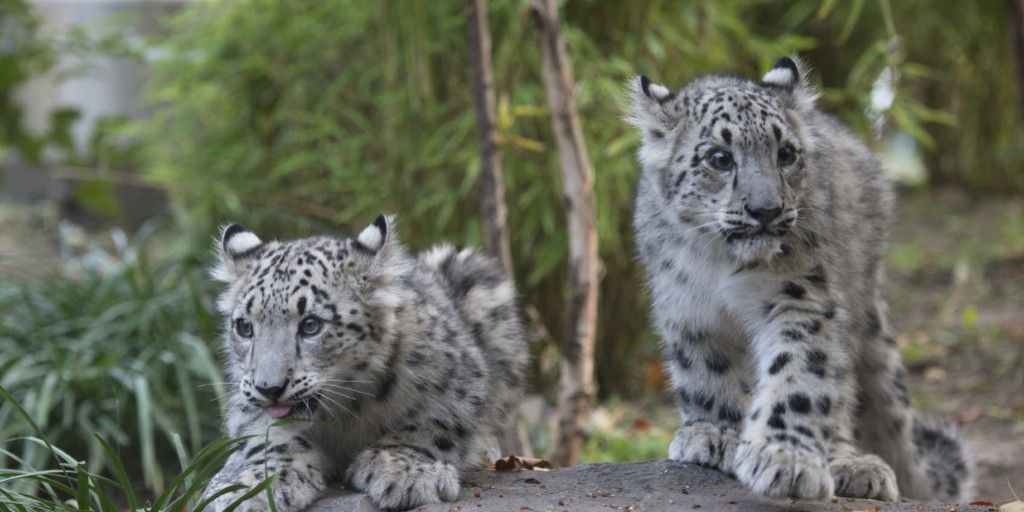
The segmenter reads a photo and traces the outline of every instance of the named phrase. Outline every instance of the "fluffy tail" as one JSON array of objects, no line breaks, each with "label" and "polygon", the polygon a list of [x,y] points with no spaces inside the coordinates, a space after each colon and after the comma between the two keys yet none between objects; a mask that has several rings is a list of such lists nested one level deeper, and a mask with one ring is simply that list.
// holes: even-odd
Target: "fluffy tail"
[{"label": "fluffy tail", "polygon": [[515,287],[496,260],[471,249],[458,251],[450,245],[442,245],[423,252],[420,256],[421,263],[433,270],[445,286],[459,314],[472,333],[488,364],[489,401],[492,406],[488,407],[486,421],[497,434],[507,426],[509,417],[514,415],[523,394],[528,353],[526,338],[516,304]]},{"label": "fluffy tail", "polygon": [[931,493],[927,498],[938,501],[968,501],[974,492],[974,465],[964,441],[955,428],[945,422],[914,417],[912,436],[915,454],[927,478]]}]

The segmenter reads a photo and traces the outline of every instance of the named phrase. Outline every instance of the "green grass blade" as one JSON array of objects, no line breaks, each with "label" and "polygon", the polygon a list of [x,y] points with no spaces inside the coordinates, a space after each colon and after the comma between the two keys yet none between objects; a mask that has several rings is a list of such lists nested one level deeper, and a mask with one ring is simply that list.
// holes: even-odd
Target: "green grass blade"
[{"label": "green grass blade", "polygon": [[77,506],[78,510],[86,510],[89,508],[90,500],[89,496],[90,484],[89,474],[86,470],[84,463],[80,463],[76,466],[77,486],[76,492]]},{"label": "green grass blade", "polygon": [[141,450],[141,457],[143,468],[144,479],[147,485],[159,492],[163,490],[163,483],[162,472],[156,459],[151,396],[149,392],[148,383],[142,376],[136,376],[134,382],[134,389],[137,407],[137,413]]},{"label": "green grass blade", "polygon": [[113,448],[98,434],[95,436],[102,445],[117,478],[117,487],[121,489],[128,502],[129,510],[136,511],[140,509],[139,502],[124,467]]},{"label": "green grass blade", "polygon": [[0,512],[11,510],[7,505],[15,506],[13,510],[17,510],[19,512],[24,512],[28,510],[22,501],[36,501],[40,503],[39,508],[46,509],[47,502],[34,496],[12,493],[0,488],[0,493],[3,497],[0,501]]},{"label": "green grass blade", "polygon": [[[32,429],[36,435],[45,445],[49,449],[55,460],[59,465],[60,461],[56,454],[56,450],[42,431],[25,410],[3,386],[0,386],[0,395],[8,401],[15,409],[18,413]],[[70,481],[71,477],[64,471],[65,478]]]},{"label": "green grass blade", "polygon": [[[202,512],[208,505],[221,496],[238,490],[245,489],[245,486],[241,484],[235,484],[221,489],[199,503],[193,510],[193,512]],[[237,507],[237,504],[233,505]],[[227,512],[227,510],[223,511]]]},{"label": "green grass blade", "polygon": [[101,485],[106,485],[107,487],[116,486],[116,484],[105,478],[103,478],[97,475],[92,475],[92,485],[93,495],[96,499],[100,511],[103,512],[121,512],[120,511],[107,494],[104,487]]},{"label": "green grass blade", "polygon": [[93,498],[94,498],[100,512],[122,512],[121,508],[115,505],[111,498],[107,493],[107,489],[112,489],[121,488],[121,483],[98,474],[88,473]]},{"label": "green grass blade", "polygon": [[[222,512],[233,512],[239,505],[265,491],[267,491],[272,503],[272,494],[269,494],[269,490],[272,483],[276,480],[283,470],[282,469],[269,476],[255,486],[250,489],[241,496],[226,507]],[[217,493],[201,503],[195,512],[200,512],[216,497],[225,493],[223,491],[230,489],[233,490],[245,489],[243,485],[238,484],[221,490]]]},{"label": "green grass blade", "polygon": [[32,471],[22,472],[12,472],[15,476],[4,477],[5,473],[0,473],[0,484],[11,482],[21,479],[26,479],[41,480],[50,475],[61,475],[66,474],[61,471],[62,470],[55,469],[51,470]]},{"label": "green grass blade", "polygon": [[173,433],[171,435],[173,447],[178,458],[179,466],[182,472],[184,472],[188,466],[188,455],[179,434]]},{"label": "green grass blade", "polygon": [[193,388],[194,386],[190,377],[190,370],[184,365],[177,365],[175,369],[178,387],[181,393],[182,405],[185,410],[185,420],[188,430],[188,435],[190,439],[197,440],[201,439],[202,435],[201,424],[201,416]]},{"label": "green grass blade", "polygon": [[[253,436],[248,436],[234,439],[220,438],[216,439],[200,452],[189,465],[185,467],[160,495],[153,504],[152,510],[164,510],[165,504],[167,510],[185,510],[184,504],[195,494],[206,485],[215,472],[219,470],[227,458],[235,449],[237,444]],[[180,487],[184,489],[175,500],[170,501]]]}]

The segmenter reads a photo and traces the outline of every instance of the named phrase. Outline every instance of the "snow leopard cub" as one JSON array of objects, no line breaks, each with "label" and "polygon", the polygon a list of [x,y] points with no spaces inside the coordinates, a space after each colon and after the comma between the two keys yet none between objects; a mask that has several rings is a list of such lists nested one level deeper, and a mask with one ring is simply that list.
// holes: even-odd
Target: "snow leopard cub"
[{"label": "snow leopard cub", "polygon": [[[225,348],[230,392],[225,421],[228,436],[255,435],[234,452],[206,491],[208,497],[235,483],[247,488],[217,497],[213,509],[221,510],[271,473],[281,472],[270,488],[278,510],[302,510],[320,497],[336,480],[365,493],[382,509],[404,509],[458,498],[460,471],[495,458],[499,431],[513,414],[523,389],[527,349],[515,302],[514,286],[495,261],[471,250],[458,251],[444,244],[411,258],[395,237],[390,217],[381,216],[354,239],[318,237],[282,242],[265,242],[237,223],[224,229],[214,276],[227,284],[217,304],[225,319]],[[269,511],[265,492],[243,503],[240,510]],[[313,421],[293,421],[270,426],[287,417]]]},{"label": "snow leopard cub", "polygon": [[682,424],[668,450],[671,459],[716,467],[735,476],[752,489],[767,496],[822,499],[833,495],[891,500],[903,495],[919,499],[950,500],[968,497],[972,485],[970,460],[957,434],[945,425],[923,421],[910,410],[903,369],[887,317],[883,269],[894,197],[872,153],[839,122],[815,109],[816,96],[796,61],[783,57],[759,82],[724,76],[705,76],[674,92],[641,76],[632,83],[630,120],[643,137],[639,157],[641,168],[634,222],[636,241],[646,272],[668,371],[681,404]]}]

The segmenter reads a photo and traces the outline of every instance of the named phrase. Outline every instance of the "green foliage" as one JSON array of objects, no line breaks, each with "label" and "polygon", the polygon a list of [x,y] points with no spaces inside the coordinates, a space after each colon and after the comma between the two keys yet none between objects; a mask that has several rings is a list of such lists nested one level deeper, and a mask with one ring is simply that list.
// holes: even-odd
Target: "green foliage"
[{"label": "green foliage", "polygon": [[633,462],[665,458],[679,420],[677,405],[673,402],[662,400],[648,400],[640,404],[621,403],[613,396],[590,415],[586,439],[580,458],[580,464],[594,463]]},{"label": "green foliage", "polygon": [[665,459],[673,434],[671,430],[641,431],[626,429],[617,429],[612,431],[589,435],[580,457],[580,464],[601,463],[634,462],[658,459]]},{"label": "green foliage", "polygon": [[[131,241],[116,231],[112,253],[93,246],[77,257],[65,256],[60,268],[39,280],[0,279],[0,382],[47,435],[77,457],[89,456],[89,472],[114,470],[97,433],[125,453],[132,452],[130,470],[143,475],[147,488],[161,490],[166,480],[165,465],[175,435],[183,437],[194,452],[216,431],[218,406],[215,398],[224,394],[216,361],[206,342],[216,337],[206,274],[170,254],[149,226]],[[24,468],[41,468],[49,454],[36,443],[24,442],[17,451],[0,452],[0,468],[13,463]],[[0,402],[0,439],[34,435],[21,420],[15,401]]]},{"label": "green foliage", "polygon": [[[444,239],[478,245],[480,225],[475,194],[479,167],[463,13],[460,3],[428,4],[413,0],[385,2],[248,1],[190,3],[170,24],[168,37],[157,44],[150,100],[159,108],[147,131],[147,176],[170,189],[189,233],[206,240],[216,224],[238,220],[268,236],[296,236],[312,231],[351,232],[381,212],[398,212],[404,239],[416,248]],[[969,64],[976,81],[959,88],[962,105],[980,120],[987,117],[976,82],[993,76],[1008,96],[1006,65],[990,58],[964,59],[961,46],[930,40],[947,29],[942,20],[964,16],[977,29],[949,39],[973,37],[999,16],[993,7],[966,2],[938,10],[924,0],[894,3],[887,0],[764,2],[757,1],[611,2],[588,0],[563,4],[564,30],[577,79],[578,108],[596,174],[595,189],[603,273],[597,363],[601,391],[630,392],[629,365],[654,353],[638,289],[642,280],[628,235],[636,175],[634,132],[620,121],[623,84],[638,72],[675,87],[709,71],[758,76],[779,56],[798,52],[817,68],[814,78],[823,90],[822,106],[867,136],[899,128],[935,150],[956,146],[946,135],[958,118],[945,112],[954,97],[926,93],[947,87],[945,64],[954,53]],[[536,40],[524,0],[496,0],[489,3],[496,93],[515,271],[526,304],[535,307],[550,332],[561,332],[566,297],[566,236],[557,160],[540,73]],[[1021,140],[1019,126],[1004,122],[998,172],[1006,178]],[[977,154],[961,150],[965,168],[978,173],[990,171]],[[885,84],[893,90],[893,101],[873,105],[869,91]],[[544,373],[537,382],[540,390],[550,389],[554,376]],[[1005,47],[1005,37],[977,43]],[[993,148],[986,140],[969,138],[980,148]],[[537,347],[538,359],[553,351]]]},{"label": "green foliage", "polygon": [[[269,236],[335,229],[348,233],[383,211],[398,213],[403,239],[418,248],[445,238],[472,245],[480,241],[475,191],[479,164],[461,4],[428,5],[414,0],[383,3],[249,0],[236,2],[190,4],[170,23],[170,37],[159,44],[149,99],[159,107],[147,138],[152,151],[146,175],[170,189],[189,230],[208,238],[215,225],[236,219]],[[636,171],[633,155],[637,139],[620,118],[622,84],[640,70],[676,86],[709,70],[763,73],[777,56],[813,48],[815,40],[787,26],[772,29],[748,22],[769,9],[759,4],[709,1],[684,4],[583,2],[566,5],[565,32],[579,84],[578,107],[598,179],[595,185],[601,253],[606,272],[602,284],[602,310],[619,312],[601,317],[598,366],[603,383],[622,381],[630,361],[650,351],[637,285],[641,281],[628,234]],[[490,1],[494,67],[515,270],[527,303],[535,306],[550,331],[560,332],[565,300],[566,237],[557,154],[553,145],[533,30],[522,1]],[[790,14],[792,27],[815,11]]]},{"label": "green foliage", "polygon": [[30,161],[39,163],[44,148],[49,144],[65,147],[71,144],[70,126],[78,118],[78,112],[71,109],[57,109],[50,114],[50,132],[41,135],[31,134],[23,125],[23,109],[14,99],[14,91],[31,78],[48,70],[53,66],[55,59],[54,53],[48,42],[38,35],[39,21],[32,10],[31,4],[25,0],[4,0],[0,5],[0,157],[13,148]]},{"label": "green foliage", "polygon": [[905,52],[931,75],[932,79],[916,81],[904,91],[919,102],[942,108],[953,122],[931,126],[928,133],[935,141],[935,150],[924,154],[933,182],[951,185],[977,193],[1002,194],[1024,191],[1024,174],[1021,170],[1024,159],[1024,105],[1020,104],[1019,88],[1024,86],[1015,81],[1006,10],[1011,2],[951,2],[936,10],[934,2],[916,0],[908,2],[894,2],[895,15],[906,22]]},{"label": "green foliage", "polygon": [[[88,465],[52,443],[32,417],[4,387],[0,385],[0,397],[15,413],[15,421],[23,422],[24,430],[32,432],[32,436],[7,440],[0,445],[0,454],[18,461],[22,468],[8,469],[7,465],[0,466],[0,511],[77,511],[120,512],[126,503],[129,510],[148,510],[154,512],[171,512],[202,511],[210,499],[199,503],[197,498],[239,443],[245,439],[217,439],[205,447],[190,461],[178,436],[172,438],[182,470],[165,489],[150,500],[137,491],[119,454],[102,436],[96,435],[95,440],[103,449],[95,457],[103,459],[102,466],[113,468],[113,478],[88,470]],[[51,463],[52,469],[36,469],[18,456],[16,452],[26,445],[35,446]],[[271,476],[253,488],[253,493],[263,492],[273,480]],[[237,490],[242,486],[231,486],[221,492]],[[244,497],[234,503],[240,503]]]}]

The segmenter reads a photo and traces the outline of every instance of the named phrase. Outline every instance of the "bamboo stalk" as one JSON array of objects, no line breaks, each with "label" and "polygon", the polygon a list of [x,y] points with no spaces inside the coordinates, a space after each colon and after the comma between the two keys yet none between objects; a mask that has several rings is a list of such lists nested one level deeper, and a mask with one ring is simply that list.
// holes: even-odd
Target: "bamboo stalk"
[{"label": "bamboo stalk", "polygon": [[530,10],[539,39],[544,80],[559,157],[564,189],[564,200],[569,230],[569,248],[570,298],[562,348],[560,387],[556,412],[556,428],[548,458],[554,465],[567,466],[575,464],[582,448],[585,422],[593,403],[595,391],[593,367],[597,312],[599,263],[593,193],[594,172],[586,149],[576,107],[574,94],[575,80],[562,35],[555,0],[532,0]]},{"label": "bamboo stalk", "polygon": [[491,47],[486,0],[466,0],[467,23],[470,60],[473,78],[477,129],[480,148],[481,168],[479,196],[484,238],[484,247],[487,253],[498,259],[507,275],[512,275],[512,260],[508,232],[502,161],[496,143],[496,112],[491,60]]}]

